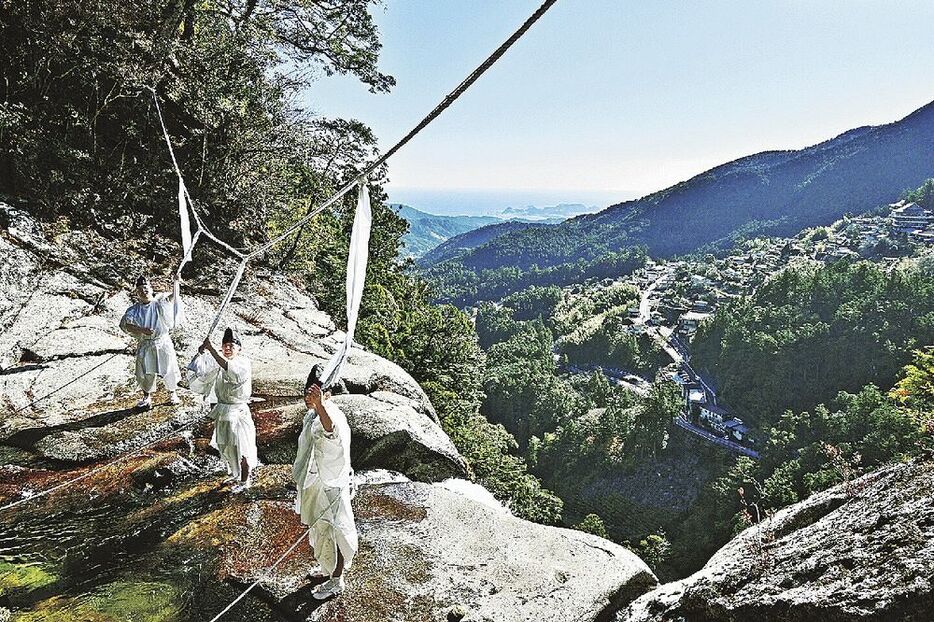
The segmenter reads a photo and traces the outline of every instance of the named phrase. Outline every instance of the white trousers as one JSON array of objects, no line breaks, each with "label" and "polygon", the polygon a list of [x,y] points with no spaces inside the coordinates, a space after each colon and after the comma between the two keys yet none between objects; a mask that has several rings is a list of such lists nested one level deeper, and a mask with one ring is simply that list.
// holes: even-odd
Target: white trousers
[{"label": "white trousers", "polygon": [[[143,392],[148,394],[154,392],[159,376],[158,374],[141,374],[137,376],[138,384]],[[172,392],[176,391],[177,387],[177,379],[174,375],[170,375],[163,378],[163,382],[167,391]]]}]

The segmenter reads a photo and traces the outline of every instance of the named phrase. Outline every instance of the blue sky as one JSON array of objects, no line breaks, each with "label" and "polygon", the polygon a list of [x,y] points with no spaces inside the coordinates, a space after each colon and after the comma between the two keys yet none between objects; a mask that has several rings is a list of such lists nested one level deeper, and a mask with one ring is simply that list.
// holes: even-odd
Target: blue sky
[{"label": "blue sky", "polygon": [[[892,122],[934,99],[934,46],[929,45],[934,2],[849,0],[701,1],[560,0],[531,31],[439,119],[390,160],[390,196],[412,190],[530,191],[561,201],[583,200],[607,203],[664,188],[727,160],[764,150],[798,148],[823,140],[856,126]],[[321,115],[357,118],[374,128],[383,149],[391,145],[428,112],[539,5],[539,0],[387,0],[373,11],[384,45],[380,67],[399,82],[390,94],[373,95],[361,84],[347,77],[321,77],[305,95],[305,105]]]}]

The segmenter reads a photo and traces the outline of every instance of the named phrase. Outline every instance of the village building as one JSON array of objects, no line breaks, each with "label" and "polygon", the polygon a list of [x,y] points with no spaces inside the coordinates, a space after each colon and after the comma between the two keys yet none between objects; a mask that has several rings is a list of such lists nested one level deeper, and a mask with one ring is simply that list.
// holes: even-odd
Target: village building
[{"label": "village building", "polygon": [[916,203],[912,202],[905,204],[901,203],[889,205],[892,209],[889,218],[889,224],[892,234],[898,236],[908,236],[923,232],[928,229],[934,229],[934,214],[933,214]]},{"label": "village building", "polygon": [[740,418],[733,418],[723,422],[723,428],[730,438],[739,442],[746,442],[752,444],[754,443],[753,439],[749,436],[750,430]]},{"label": "village building", "polygon": [[690,311],[683,314],[679,320],[676,332],[684,338],[690,340],[695,335],[700,324],[704,321],[711,317],[711,313],[699,313],[695,311]]},{"label": "village building", "polygon": [[700,421],[706,424],[714,430],[722,434],[725,433],[724,422],[731,419],[729,411],[715,404],[709,403],[699,404],[699,417]]}]

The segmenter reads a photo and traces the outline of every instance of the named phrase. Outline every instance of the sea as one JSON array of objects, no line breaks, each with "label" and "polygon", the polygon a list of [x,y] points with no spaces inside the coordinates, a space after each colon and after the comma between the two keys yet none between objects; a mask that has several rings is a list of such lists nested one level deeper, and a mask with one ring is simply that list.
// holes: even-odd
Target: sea
[{"label": "sea", "polygon": [[387,189],[389,202],[407,205],[421,211],[436,215],[455,216],[459,215],[508,217],[513,216],[543,216],[542,208],[552,208],[566,206],[566,209],[546,210],[554,211],[556,216],[561,212],[574,212],[567,215],[600,211],[608,206],[638,197],[638,193],[621,191],[477,189],[434,189],[393,187],[389,185]]}]

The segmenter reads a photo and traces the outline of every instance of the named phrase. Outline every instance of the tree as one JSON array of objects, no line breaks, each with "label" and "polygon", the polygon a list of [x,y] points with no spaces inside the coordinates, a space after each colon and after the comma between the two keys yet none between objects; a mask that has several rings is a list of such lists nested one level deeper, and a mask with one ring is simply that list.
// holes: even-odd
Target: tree
[{"label": "tree", "polygon": [[657,534],[650,534],[639,541],[634,550],[647,565],[654,570],[657,570],[661,565],[667,561],[671,553],[671,545],[664,532]]},{"label": "tree", "polygon": [[832,400],[840,390],[857,392],[870,383],[886,388],[892,387],[902,366],[909,362],[911,349],[934,342],[934,277],[912,263],[887,272],[868,262],[841,261],[822,267],[791,267],[772,277],[750,297],[726,306],[700,328],[693,344],[695,366],[708,369],[720,382],[720,395],[746,422],[768,430],[787,408],[799,413]]},{"label": "tree", "polygon": [[548,321],[563,298],[563,294],[560,288],[554,285],[542,287],[533,285],[532,287],[510,295],[503,300],[503,305],[512,309],[516,320],[530,320],[538,318]]},{"label": "tree", "polygon": [[639,412],[635,419],[634,425],[627,442],[629,453],[639,458],[654,457],[667,445],[668,435],[668,430],[674,417],[678,416],[681,410],[681,398],[679,388],[674,383],[660,375],[653,384],[648,395],[640,403]]},{"label": "tree", "polygon": [[515,334],[518,328],[517,324],[513,317],[513,312],[510,308],[489,302],[481,302],[478,308],[476,319],[476,329],[482,348],[489,349],[493,344],[504,340]]},{"label": "tree", "polygon": [[[157,94],[179,163],[197,208],[210,228],[234,246],[254,247],[289,228],[354,177],[377,153],[374,133],[359,121],[316,117],[294,104],[320,73],[353,75],[373,91],[387,91],[395,82],[376,67],[381,46],[367,0],[230,0],[221,3],[196,0],[121,2],[114,0],[31,0],[0,5],[0,193],[18,201],[40,219],[69,219],[72,226],[92,227],[108,238],[144,238],[170,250],[178,237],[174,200],[178,184],[167,153],[151,93]],[[373,216],[366,285],[355,338],[368,348],[402,365],[419,381],[437,409],[444,428],[469,463],[476,477],[523,517],[550,523],[560,520],[561,501],[542,487],[513,452],[516,441],[500,426],[493,426],[479,414],[483,357],[470,319],[452,306],[433,306],[429,288],[398,255],[407,223],[385,204],[382,169],[369,178]],[[354,199],[352,192],[262,258],[269,266],[301,279],[339,326],[346,322],[344,282]]]},{"label": "tree", "polygon": [[579,523],[574,528],[578,530],[604,538],[608,538],[607,530],[603,521],[600,516],[594,513],[590,513]]},{"label": "tree", "polygon": [[182,0],[128,3],[109,0],[93,2],[39,0],[5,4],[0,11],[0,70],[4,86],[0,114],[0,192],[22,200],[39,217],[67,216],[74,224],[93,226],[106,235],[121,237],[174,229],[171,201],[176,189],[148,88],[154,88],[162,100],[167,123],[190,190],[212,224],[236,245],[265,239],[265,222],[301,208],[309,195],[331,188],[359,164],[360,153],[372,153],[373,137],[359,123],[316,120],[291,105],[297,92],[311,83],[313,67],[323,72],[351,74],[378,91],[390,89],[394,80],[376,69],[380,43],[365,0],[338,3],[325,0],[243,0],[219,4]]},{"label": "tree", "polygon": [[901,378],[892,390],[891,395],[895,400],[916,412],[934,411],[934,347],[929,347],[914,352],[914,360],[903,369]]},{"label": "tree", "polygon": [[929,209],[934,209],[934,178],[929,178],[920,187],[915,190],[907,192],[902,196],[905,200],[918,203],[922,207]]}]

